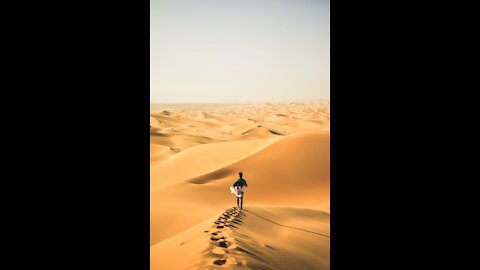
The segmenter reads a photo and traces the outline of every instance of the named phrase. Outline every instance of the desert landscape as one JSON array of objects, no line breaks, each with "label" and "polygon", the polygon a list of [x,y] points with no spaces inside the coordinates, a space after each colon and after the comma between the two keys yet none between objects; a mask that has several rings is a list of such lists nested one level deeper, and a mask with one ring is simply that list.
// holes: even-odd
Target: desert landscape
[{"label": "desert landscape", "polygon": [[[330,103],[326,101],[212,104],[150,104],[150,262],[152,270],[170,269],[330,269]],[[228,189],[238,177],[238,172],[242,172],[248,184],[242,210],[236,207],[236,198]]]}]

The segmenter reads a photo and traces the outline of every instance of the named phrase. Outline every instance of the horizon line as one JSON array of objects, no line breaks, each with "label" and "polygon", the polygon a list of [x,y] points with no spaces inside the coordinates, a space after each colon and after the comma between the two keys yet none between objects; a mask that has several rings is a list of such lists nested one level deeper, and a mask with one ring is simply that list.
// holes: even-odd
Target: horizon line
[{"label": "horizon line", "polygon": [[330,99],[322,98],[318,98],[316,99],[299,99],[277,100],[234,100],[212,101],[160,101],[150,102],[151,106],[153,104],[217,104],[234,103],[232,104],[241,103],[274,103],[295,102],[317,102],[321,101],[326,102],[330,102]]}]

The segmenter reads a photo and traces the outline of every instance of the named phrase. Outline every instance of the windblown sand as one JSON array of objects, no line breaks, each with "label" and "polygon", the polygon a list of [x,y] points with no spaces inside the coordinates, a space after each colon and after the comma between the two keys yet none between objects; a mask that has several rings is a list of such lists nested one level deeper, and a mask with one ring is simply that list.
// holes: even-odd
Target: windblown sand
[{"label": "windblown sand", "polygon": [[[155,104],[151,106],[150,125],[150,175],[151,201],[150,224],[151,270],[170,269],[329,269],[330,261],[330,209],[330,106],[328,102],[291,102],[286,103],[230,104]],[[229,190],[241,170],[249,185],[246,189],[243,210],[235,208],[237,199]]]}]

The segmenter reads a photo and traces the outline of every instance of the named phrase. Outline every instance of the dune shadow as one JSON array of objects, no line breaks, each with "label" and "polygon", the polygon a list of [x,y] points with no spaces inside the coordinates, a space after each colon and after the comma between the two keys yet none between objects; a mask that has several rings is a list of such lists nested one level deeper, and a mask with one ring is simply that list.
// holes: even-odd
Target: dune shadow
[{"label": "dune shadow", "polygon": [[195,184],[204,184],[219,180],[224,178],[228,176],[232,173],[231,169],[222,168],[222,169],[217,170],[200,176],[190,179],[189,182]]},{"label": "dune shadow", "polygon": [[245,248],[237,247],[236,249],[241,252],[257,257],[257,255],[252,252],[249,251],[244,249]]}]

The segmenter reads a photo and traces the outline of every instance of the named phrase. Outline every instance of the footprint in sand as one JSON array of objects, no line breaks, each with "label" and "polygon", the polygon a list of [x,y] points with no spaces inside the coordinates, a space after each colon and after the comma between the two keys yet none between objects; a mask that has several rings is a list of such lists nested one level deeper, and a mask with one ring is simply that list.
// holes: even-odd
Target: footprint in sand
[{"label": "footprint in sand", "polygon": [[[239,259],[235,257],[235,251],[239,248],[237,245],[234,237],[232,237],[230,228],[239,228],[234,225],[240,225],[241,212],[234,208],[230,208],[220,215],[214,223],[213,228],[214,228],[211,232],[210,238],[211,240],[211,248],[210,255],[217,258],[213,258],[213,264],[217,265],[232,264],[237,264],[237,259]],[[208,262],[212,264],[212,261]]]},{"label": "footprint in sand", "polygon": [[230,247],[230,242],[226,241],[221,241],[220,243],[219,241],[219,246],[224,248],[228,248],[229,245]]},{"label": "footprint in sand", "polygon": [[220,260],[218,260],[214,261],[214,264],[218,265],[222,265],[226,263],[226,260],[224,259]]}]

